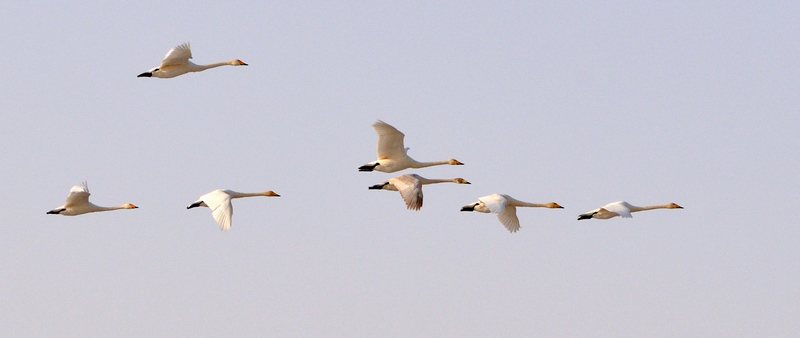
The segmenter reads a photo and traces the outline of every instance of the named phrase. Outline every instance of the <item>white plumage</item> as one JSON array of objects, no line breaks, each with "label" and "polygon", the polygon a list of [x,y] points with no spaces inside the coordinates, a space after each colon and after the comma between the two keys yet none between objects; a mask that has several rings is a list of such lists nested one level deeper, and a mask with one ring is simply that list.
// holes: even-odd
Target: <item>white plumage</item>
[{"label": "white plumage", "polygon": [[137,76],[142,77],[171,78],[190,72],[197,72],[212,68],[226,65],[237,66],[247,66],[247,64],[238,59],[206,65],[198,65],[191,62],[192,54],[189,42],[187,42],[169,50],[165,57],[161,62],[160,66],[151,69]]},{"label": "white plumage", "polygon": [[438,165],[462,165],[464,164],[454,159],[450,159],[442,161],[428,162],[419,162],[411,158],[407,154],[408,149],[404,145],[404,134],[392,126],[379,120],[372,125],[378,135],[377,155],[378,159],[374,161],[359,167],[359,171],[377,171],[391,173],[410,168],[420,168]]},{"label": "white plumage", "polygon": [[430,184],[450,182],[460,184],[471,184],[462,178],[448,179],[428,179],[415,174],[406,174],[395,177],[384,183],[369,187],[369,189],[380,190],[399,191],[401,196],[409,210],[418,210],[422,207],[423,201],[423,197],[422,186]]},{"label": "white plumage", "polygon": [[564,208],[558,204],[553,202],[542,204],[530,203],[517,200],[507,195],[493,194],[484,197],[480,197],[478,202],[462,207],[461,211],[476,211],[484,213],[491,213],[496,214],[500,222],[512,233],[518,231],[520,228],[519,220],[516,214],[516,207],[534,207],[557,208]]},{"label": "white plumage", "polygon": [[101,207],[89,202],[90,193],[88,189],[88,185],[85,181],[80,185],[73,186],[70,190],[70,193],[66,199],[65,204],[59,207],[47,212],[47,214],[56,214],[68,216],[73,216],[87,213],[105,211],[124,209],[134,209],[139,208],[132,204],[128,204],[112,207]]},{"label": "white plumage", "polygon": [[232,220],[233,209],[231,201],[233,198],[237,198],[259,196],[274,196],[276,197],[281,196],[271,191],[256,193],[242,193],[234,191],[218,189],[203,195],[196,201],[186,208],[189,209],[202,206],[210,208],[212,211],[212,215],[222,231],[227,231],[230,229]]}]

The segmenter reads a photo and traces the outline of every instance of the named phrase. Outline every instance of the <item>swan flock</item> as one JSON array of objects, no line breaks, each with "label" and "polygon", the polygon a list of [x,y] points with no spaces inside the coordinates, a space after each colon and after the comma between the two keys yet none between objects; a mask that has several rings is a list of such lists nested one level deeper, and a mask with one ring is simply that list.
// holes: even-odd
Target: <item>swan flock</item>
[{"label": "swan flock", "polygon": [[[446,160],[427,162],[420,162],[408,156],[404,141],[405,135],[394,127],[378,119],[372,126],[378,136],[377,149],[377,159],[358,167],[359,172],[373,172],[392,173],[408,169],[419,169],[433,166],[446,165],[460,166],[465,164],[452,158]],[[480,198],[475,202],[461,207],[461,211],[488,213],[495,214],[502,225],[511,233],[517,232],[521,227],[516,212],[516,207],[535,207],[555,209],[564,209],[559,203],[552,202],[540,204],[524,202],[503,194],[491,194]],[[159,66],[142,73],[138,77],[173,78],[191,72],[199,72],[212,68],[223,66],[248,66],[238,59],[204,65],[199,65],[189,61],[193,56],[188,42],[170,49]],[[472,184],[462,178],[446,179],[429,179],[413,173],[400,175],[378,184],[370,186],[370,190],[398,191],[408,210],[420,210],[423,204],[423,195],[422,186],[441,183]],[[206,207],[212,210],[212,216],[222,231],[228,231],[231,227],[231,221],[233,213],[232,199],[257,196],[274,197],[281,196],[272,191],[253,193],[243,193],[230,190],[218,189],[203,195],[186,208]],[[88,184],[84,182],[80,185],[73,186],[64,204],[47,212],[49,214],[73,216],[96,212],[139,208],[131,203],[109,207],[102,207],[89,202]],[[633,212],[660,209],[684,209],[675,203],[638,207],[623,201],[617,201],[579,215],[578,220],[594,219],[631,218]]]}]

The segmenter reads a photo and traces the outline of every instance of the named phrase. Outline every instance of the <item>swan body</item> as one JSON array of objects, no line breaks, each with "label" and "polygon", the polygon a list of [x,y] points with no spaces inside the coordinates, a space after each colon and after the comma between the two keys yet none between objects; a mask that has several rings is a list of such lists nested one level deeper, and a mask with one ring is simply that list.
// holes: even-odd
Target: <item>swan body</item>
[{"label": "swan body", "polygon": [[139,208],[132,204],[127,204],[111,207],[100,207],[88,201],[90,194],[88,188],[87,182],[81,182],[83,184],[74,186],[70,189],[70,193],[66,200],[64,205],[47,212],[47,214],[55,214],[69,216],[81,215],[86,213],[124,209],[134,209]]},{"label": "swan body", "polygon": [[407,154],[408,148],[404,147],[404,134],[392,126],[379,120],[372,125],[378,135],[377,155],[378,159],[374,161],[359,167],[359,171],[363,171],[368,172],[373,170],[387,173],[391,173],[410,168],[421,168],[438,165],[463,165],[463,163],[453,159],[431,162],[419,162],[411,158]]},{"label": "swan body", "polygon": [[170,49],[169,51],[161,62],[160,66],[151,69],[137,76],[140,77],[171,78],[191,72],[199,72],[208,69],[226,65],[237,66],[247,66],[247,64],[238,59],[205,65],[197,65],[188,60],[192,58],[190,46],[188,42]]},{"label": "swan body", "polygon": [[391,179],[387,182],[369,187],[369,189],[376,190],[380,190],[399,191],[401,196],[409,210],[418,210],[422,207],[423,201],[422,185],[450,182],[460,184],[471,184],[462,178],[448,179],[428,179],[415,174],[405,174]]},{"label": "swan body", "polygon": [[631,212],[635,212],[657,209],[682,209],[684,208],[674,203],[671,203],[663,205],[658,205],[641,207],[632,205],[625,201],[616,201],[608,204],[600,208],[595,209],[586,213],[579,215],[578,220],[591,219],[608,219],[619,216],[623,218],[632,218]]},{"label": "swan body", "polygon": [[244,193],[228,190],[224,190],[218,189],[201,196],[199,199],[187,207],[187,209],[198,207],[209,207],[212,211],[212,215],[222,231],[228,231],[231,226],[231,220],[233,211],[231,199],[237,198],[259,196],[272,196],[277,197],[281,196],[271,191],[255,193]]},{"label": "swan body", "polygon": [[491,213],[496,214],[500,222],[512,233],[517,232],[520,228],[519,218],[516,215],[516,207],[533,207],[556,208],[564,208],[555,202],[546,203],[542,204],[530,203],[517,200],[507,195],[493,194],[484,197],[480,197],[478,202],[462,207],[461,211],[476,211],[484,213]]}]

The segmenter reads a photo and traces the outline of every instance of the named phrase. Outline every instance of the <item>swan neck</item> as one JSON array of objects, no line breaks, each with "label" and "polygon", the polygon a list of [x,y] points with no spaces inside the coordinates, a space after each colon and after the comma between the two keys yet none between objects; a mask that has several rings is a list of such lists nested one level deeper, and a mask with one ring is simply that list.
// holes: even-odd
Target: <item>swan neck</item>
[{"label": "swan neck", "polygon": [[548,207],[548,205],[544,204],[535,203],[521,202],[517,205],[524,207]]},{"label": "swan neck", "polygon": [[108,211],[124,209],[126,208],[126,205],[115,206],[109,207],[103,207],[92,204],[91,204],[90,208],[92,209],[88,212],[97,212]]},{"label": "swan neck", "polygon": [[661,205],[645,206],[641,207],[637,206],[630,206],[630,211],[633,212],[643,211],[657,209],[668,209],[670,205],[666,204],[665,205]]},{"label": "swan neck", "polygon": [[423,179],[425,180],[421,180],[421,184],[425,185],[427,184],[446,183],[450,182],[455,183],[457,182],[453,179]]},{"label": "swan neck", "polygon": [[198,65],[194,64],[193,71],[202,71],[208,69],[226,65],[230,65],[230,61],[226,61],[224,62],[220,62],[211,64],[203,65]]},{"label": "swan neck", "polygon": [[265,196],[265,193],[259,192],[261,193],[244,193],[231,191],[229,193],[232,199],[233,198],[253,197],[258,196]]},{"label": "swan neck", "polygon": [[439,165],[443,165],[450,164],[448,160],[441,161],[427,162],[419,162],[412,159],[413,163],[412,167],[415,168],[421,168]]}]

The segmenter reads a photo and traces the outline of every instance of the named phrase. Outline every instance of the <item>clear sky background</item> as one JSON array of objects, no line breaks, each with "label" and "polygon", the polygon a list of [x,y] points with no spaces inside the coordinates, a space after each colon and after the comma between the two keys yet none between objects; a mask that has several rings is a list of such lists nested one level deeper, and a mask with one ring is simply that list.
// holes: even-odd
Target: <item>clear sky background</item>
[{"label": "clear sky background", "polygon": [[[800,332],[800,230],[797,212],[800,201],[800,8],[796,2],[685,2],[676,4],[477,2],[461,4],[419,2],[332,4],[328,2],[130,2],[120,5],[51,1],[7,1],[0,5],[0,173],[0,188],[0,336],[165,336],[797,336]],[[393,173],[359,173],[356,167],[374,160],[377,137],[370,125],[379,118],[405,132],[410,156],[423,161],[455,158],[467,164]],[[519,208],[522,230],[511,235],[493,215],[459,212],[460,207],[491,193],[504,193],[529,202],[558,202],[566,209]],[[138,74],[158,65],[169,49],[189,40],[197,64],[240,58],[251,66],[218,68],[171,79],[137,78]],[[425,187],[425,206],[418,212],[407,211],[398,193],[366,189],[403,172],[434,178],[466,178],[472,185],[445,184]],[[219,188],[248,192],[275,190],[282,197],[235,199],[232,230],[222,233],[206,208],[186,210],[200,195]],[[105,206],[133,203],[141,208],[67,217],[44,214],[63,203],[71,187],[87,179],[94,203]],[[639,212],[631,219],[576,221],[577,215],[618,199],[640,206],[676,202],[686,209]]]}]

